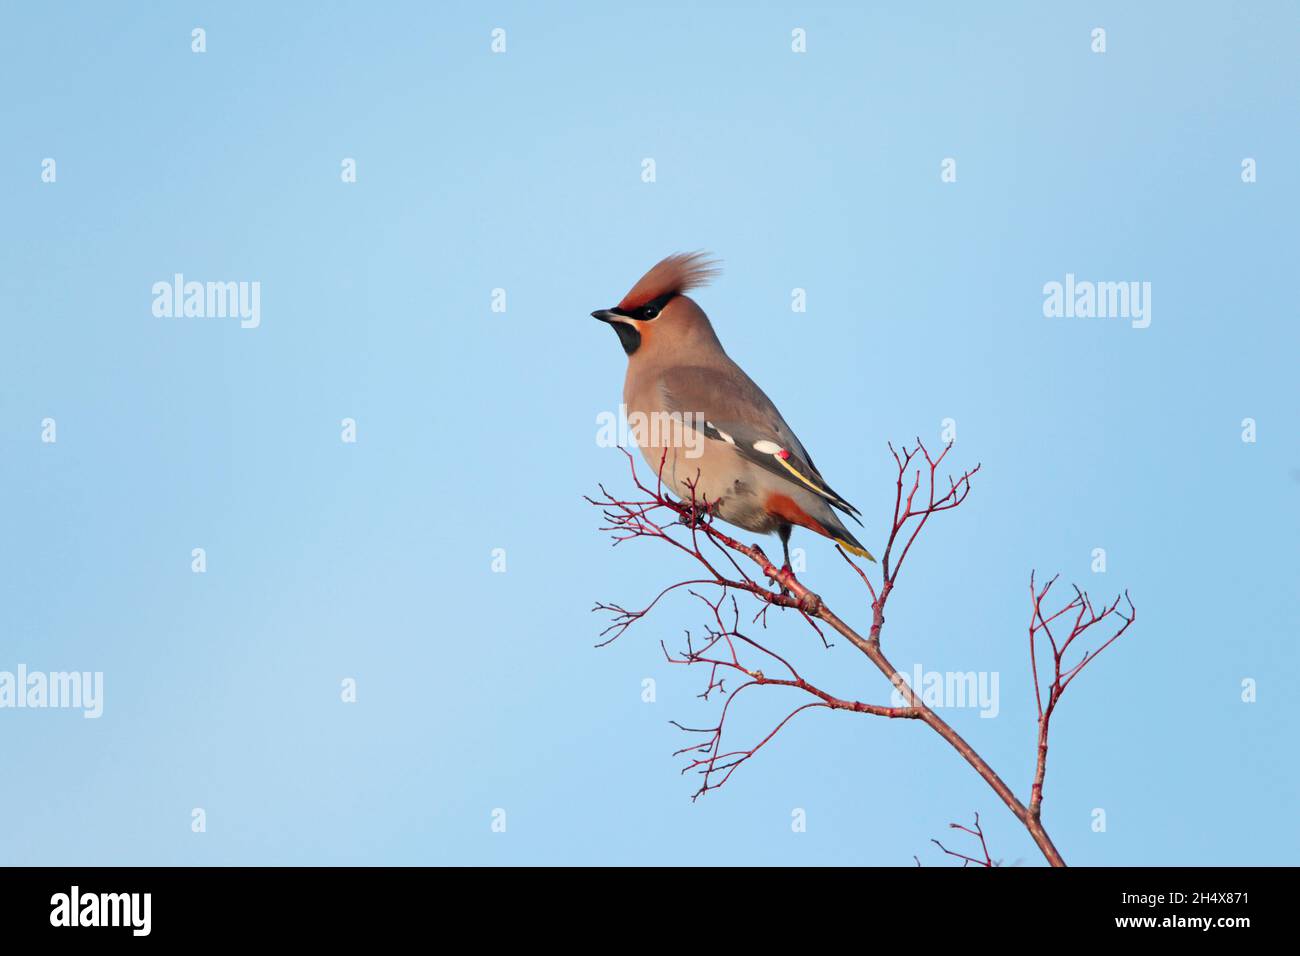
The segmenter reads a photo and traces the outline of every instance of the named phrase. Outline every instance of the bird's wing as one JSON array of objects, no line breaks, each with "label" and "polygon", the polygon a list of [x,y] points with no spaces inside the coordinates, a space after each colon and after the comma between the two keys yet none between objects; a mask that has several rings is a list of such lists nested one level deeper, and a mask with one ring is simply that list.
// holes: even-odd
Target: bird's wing
[{"label": "bird's wing", "polygon": [[704,437],[731,445],[740,456],[770,472],[811,490],[856,520],[860,512],[831,488],[814,465],[810,456],[768,397],[741,369],[733,364],[730,368],[679,366],[664,370],[660,377],[660,389],[666,410],[685,416],[686,423],[690,425],[693,416],[702,416]]}]

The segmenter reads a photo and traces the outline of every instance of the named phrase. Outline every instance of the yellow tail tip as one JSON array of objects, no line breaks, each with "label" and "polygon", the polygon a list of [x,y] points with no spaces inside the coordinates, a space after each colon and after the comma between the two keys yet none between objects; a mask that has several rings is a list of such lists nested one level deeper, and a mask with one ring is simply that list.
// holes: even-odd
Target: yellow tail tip
[{"label": "yellow tail tip", "polygon": [[862,548],[850,544],[842,539],[835,538],[836,543],[851,553],[857,556],[862,557],[874,563],[877,561],[870,552]]}]

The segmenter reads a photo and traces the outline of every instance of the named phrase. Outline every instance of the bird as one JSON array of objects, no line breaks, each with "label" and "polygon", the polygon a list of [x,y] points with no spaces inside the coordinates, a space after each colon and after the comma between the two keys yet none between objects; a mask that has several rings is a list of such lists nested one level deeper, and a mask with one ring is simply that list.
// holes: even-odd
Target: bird
[{"label": "bird", "polygon": [[726,353],[706,313],[686,292],[705,285],[721,271],[703,252],[669,254],[643,275],[615,307],[593,311],[591,316],[612,326],[628,358],[622,398],[628,421],[641,423],[632,433],[645,460],[675,495],[737,527],[760,534],[776,533],[781,540],[787,572],[791,568],[789,542],[795,525],[827,538],[854,555],[876,561],[841,520],[837,510],[861,525],[860,511],[829,487],[807,451],[769,397]]}]

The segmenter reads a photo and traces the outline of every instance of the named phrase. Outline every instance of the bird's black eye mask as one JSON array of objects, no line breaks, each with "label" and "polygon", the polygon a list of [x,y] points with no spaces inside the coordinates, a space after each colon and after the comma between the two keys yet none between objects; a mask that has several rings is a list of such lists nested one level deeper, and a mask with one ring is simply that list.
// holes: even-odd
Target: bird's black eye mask
[{"label": "bird's black eye mask", "polygon": [[[630,356],[640,347],[642,340],[641,334],[635,326],[636,322],[650,321],[656,319],[670,300],[679,293],[669,292],[635,309],[612,308],[591,313],[594,317],[606,322],[613,327],[626,354]],[[614,320],[615,315],[620,318],[633,320],[633,323]]]},{"label": "bird's black eye mask", "polygon": [[670,292],[652,300],[639,308],[627,310],[616,308],[608,310],[613,313],[627,318],[639,321],[648,321],[657,318],[669,301],[679,293]]}]

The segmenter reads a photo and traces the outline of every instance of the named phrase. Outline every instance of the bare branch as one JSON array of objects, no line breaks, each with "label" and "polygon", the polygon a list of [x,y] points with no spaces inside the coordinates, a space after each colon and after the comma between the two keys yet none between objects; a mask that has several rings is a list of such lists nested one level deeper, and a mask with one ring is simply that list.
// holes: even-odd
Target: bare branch
[{"label": "bare branch", "polygon": [[991,857],[984,834],[981,827],[978,814],[976,812],[973,829],[957,823],[949,823],[950,828],[958,830],[977,838],[980,845],[981,857],[974,857],[951,850],[946,847],[937,839],[930,840],[946,854],[962,860],[964,868],[972,864],[983,867],[989,868],[999,865]]},{"label": "bare branch", "polygon": [[[908,554],[932,516],[959,507],[968,497],[978,465],[954,478],[939,472],[952,444],[933,457],[918,438],[914,448],[888,446],[897,466],[893,515],[879,568],[867,569],[836,547],[870,594],[871,624],[865,637],[839,617],[789,569],[775,566],[758,545],[746,545],[716,527],[715,503],[696,498],[694,482],[685,482],[691,500],[678,500],[666,494],[661,470],[652,486],[640,480],[633,455],[626,451],[636,495],[620,499],[600,485],[602,497],[586,499],[601,510],[615,545],[639,538],[659,541],[692,559],[704,573],[665,587],[639,610],[602,602],[593,609],[611,615],[611,622],[601,633],[602,647],[618,639],[672,593],[685,590],[706,605],[708,619],[699,641],[687,631],[684,648],[674,652],[660,642],[667,662],[702,669],[706,678],[701,699],[724,698],[715,727],[678,729],[701,737],[676,753],[689,756],[683,771],[698,773],[702,781],[693,798],[723,786],[740,766],[755,755],[801,712],[817,708],[924,722],[968,762],[1026,828],[1050,864],[1065,865],[1040,820],[1050,718],[1062,694],[1084,668],[1128,629],[1136,615],[1126,592],[1127,612],[1119,610],[1121,597],[1097,611],[1087,594],[1075,587],[1073,600],[1050,614],[1043,607],[1055,577],[1040,589],[1031,574],[1030,652],[1039,718],[1038,757],[1029,805],[1023,804],[995,771],[961,736],[914,693],[880,648],[886,606]],[[846,639],[875,665],[905,702],[900,707],[875,704],[836,694],[806,680],[788,657],[740,630],[739,597],[757,603],[751,622],[766,629],[771,609],[795,611],[829,646],[822,625]],[[805,696],[760,739],[750,746],[723,745],[727,720],[740,693],[756,687],[781,687]],[[984,859],[943,849],[946,854],[983,866],[992,866],[977,815],[974,828],[951,826],[979,839]],[[1046,640],[1052,661],[1050,685],[1040,682],[1038,638]],[[1098,625],[1107,628],[1115,626],[1091,649],[1083,635]],[[739,682],[729,688],[728,676]]]}]

